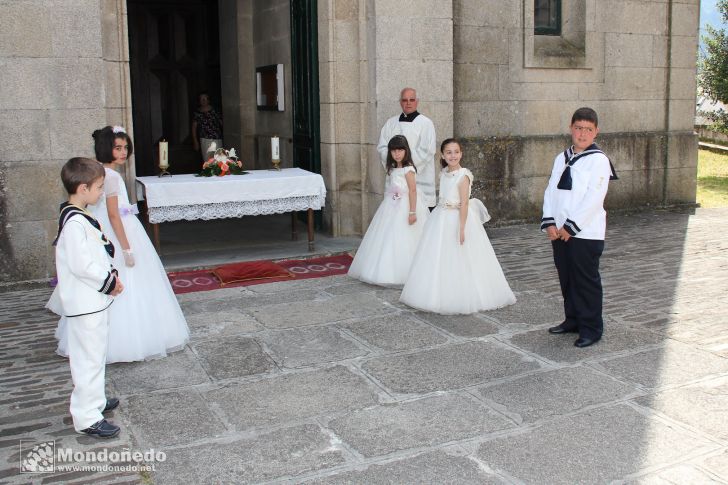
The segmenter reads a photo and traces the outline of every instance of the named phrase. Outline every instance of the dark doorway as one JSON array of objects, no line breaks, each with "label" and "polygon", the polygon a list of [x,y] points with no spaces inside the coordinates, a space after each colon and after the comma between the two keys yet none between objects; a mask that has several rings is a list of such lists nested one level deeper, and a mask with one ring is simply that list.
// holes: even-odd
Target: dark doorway
[{"label": "dark doorway", "polygon": [[309,171],[317,173],[321,172],[320,154],[319,93],[317,31],[317,17],[316,0],[290,0],[292,50],[291,48],[293,113],[293,153],[295,165]]},{"label": "dark doorway", "polygon": [[175,173],[193,173],[200,170],[201,157],[193,148],[191,132],[192,114],[197,107],[197,93],[207,91],[214,107],[220,111],[220,71],[218,6],[216,0],[153,0],[127,0],[128,13],[130,60],[136,170],[137,175],[152,175],[157,173],[157,143],[162,137],[169,142],[170,172]]}]

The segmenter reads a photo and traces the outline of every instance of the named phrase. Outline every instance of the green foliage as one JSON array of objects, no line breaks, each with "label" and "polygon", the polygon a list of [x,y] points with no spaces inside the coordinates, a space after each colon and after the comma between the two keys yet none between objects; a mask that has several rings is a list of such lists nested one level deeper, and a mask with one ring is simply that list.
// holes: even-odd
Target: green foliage
[{"label": "green foliage", "polygon": [[[698,81],[704,95],[713,100],[728,104],[728,33],[723,29],[717,29],[711,26],[706,27],[708,34],[703,39],[705,46],[705,52],[699,60],[699,74]],[[711,120],[714,124],[712,128],[719,132],[728,133],[728,113],[722,109],[715,112],[701,112],[700,114]],[[717,7],[722,16],[724,23],[728,23],[728,0],[718,0]]]}]

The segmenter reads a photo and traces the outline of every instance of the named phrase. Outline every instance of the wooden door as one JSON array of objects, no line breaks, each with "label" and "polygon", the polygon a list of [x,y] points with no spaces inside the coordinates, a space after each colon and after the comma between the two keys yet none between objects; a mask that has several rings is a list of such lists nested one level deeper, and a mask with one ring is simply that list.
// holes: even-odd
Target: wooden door
[{"label": "wooden door", "polygon": [[200,154],[193,150],[191,132],[192,114],[197,106],[198,92],[209,91],[213,105],[220,111],[220,91],[219,28],[217,0],[151,0],[128,0],[129,41],[136,170],[137,175],[152,175],[156,173],[158,141],[163,138],[169,142],[170,172],[174,173],[195,173],[201,168]]}]

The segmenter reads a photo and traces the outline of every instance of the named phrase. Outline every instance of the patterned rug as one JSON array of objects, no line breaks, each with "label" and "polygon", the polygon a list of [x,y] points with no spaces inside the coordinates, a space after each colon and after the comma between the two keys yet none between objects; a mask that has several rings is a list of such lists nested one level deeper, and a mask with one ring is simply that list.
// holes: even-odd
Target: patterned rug
[{"label": "patterned rug", "polygon": [[310,259],[304,259],[273,261],[255,261],[229,264],[214,268],[179,272],[169,272],[168,276],[174,292],[178,294],[260,284],[266,283],[323,277],[328,276],[346,274],[352,261],[352,257],[347,253]]}]

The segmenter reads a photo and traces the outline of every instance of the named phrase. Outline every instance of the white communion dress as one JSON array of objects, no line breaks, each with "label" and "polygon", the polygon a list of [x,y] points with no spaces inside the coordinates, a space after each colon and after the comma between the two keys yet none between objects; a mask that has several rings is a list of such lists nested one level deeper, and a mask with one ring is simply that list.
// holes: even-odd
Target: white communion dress
[{"label": "white communion dress", "polygon": [[386,180],[384,198],[373,218],[359,247],[348,272],[349,276],[371,284],[386,286],[401,286],[405,282],[429,212],[418,191],[417,196],[416,211],[417,221],[413,224],[409,225],[409,197],[405,174],[411,172],[416,173],[413,166],[392,169]]},{"label": "white communion dress", "polygon": [[[100,223],[103,233],[114,243],[115,251],[113,265],[118,270],[124,289],[109,308],[109,326],[107,363],[138,361],[164,357],[168,353],[182,349],[189,340],[189,330],[185,319],[161,262],[142,224],[135,215],[138,211],[135,205],[130,204],[124,181],[116,171],[105,168],[104,195],[96,206],[89,206],[89,210]],[[136,263],[133,267],[125,266],[121,245],[112,228],[107,212],[106,197],[117,196],[122,223]],[[59,343],[57,353],[67,357],[67,329],[63,317],[55,333]]]},{"label": "white communion dress", "polygon": [[468,314],[502,307],[515,303],[516,299],[505,277],[483,226],[490,216],[480,200],[469,199],[463,245],[459,240],[459,217],[460,197],[457,184],[466,176],[468,180],[468,195],[472,186],[473,176],[469,169],[461,168],[452,172],[443,169],[440,176],[440,192],[438,205],[431,214],[422,236],[409,274],[399,300],[413,308],[440,314]]}]

